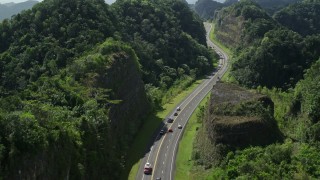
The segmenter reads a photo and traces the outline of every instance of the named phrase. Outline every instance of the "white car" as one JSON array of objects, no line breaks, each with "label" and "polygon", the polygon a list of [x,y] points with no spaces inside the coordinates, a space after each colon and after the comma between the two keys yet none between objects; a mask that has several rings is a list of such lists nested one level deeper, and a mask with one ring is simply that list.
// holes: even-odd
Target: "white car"
[{"label": "white car", "polygon": [[178,127],[178,129],[182,129],[182,125],[179,124]]},{"label": "white car", "polygon": [[179,108],[178,106],[176,110],[179,111],[181,110],[180,105]]}]

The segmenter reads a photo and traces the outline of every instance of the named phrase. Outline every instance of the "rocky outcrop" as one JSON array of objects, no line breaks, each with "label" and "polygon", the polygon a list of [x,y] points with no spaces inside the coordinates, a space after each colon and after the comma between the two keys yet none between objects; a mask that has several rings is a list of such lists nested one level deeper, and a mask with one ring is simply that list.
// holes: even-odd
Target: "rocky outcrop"
[{"label": "rocky outcrop", "polygon": [[257,39],[263,37],[265,33],[274,28],[277,24],[259,5],[254,2],[250,0],[242,0],[237,3],[235,3],[228,7],[224,8],[217,13],[215,17],[215,30],[216,38],[221,42],[231,48],[235,48],[239,47],[242,48],[247,46],[254,42]]},{"label": "rocky outcrop", "polygon": [[244,27],[244,23],[245,21],[243,17],[241,16],[238,17],[232,13],[229,12],[230,7],[222,10],[217,13],[216,18],[216,23],[215,30],[216,38],[221,42],[231,47],[235,47],[240,43],[241,39],[242,31]]},{"label": "rocky outcrop", "polygon": [[217,83],[212,90],[211,94],[211,98],[207,108],[202,128],[199,133],[195,145],[195,157],[205,164],[218,163],[228,151],[258,145],[267,145],[281,140],[281,134],[273,117],[274,104],[270,98],[264,95],[254,93],[233,84],[221,83]]},{"label": "rocky outcrop", "polygon": [[110,108],[109,115],[111,123],[113,133],[111,134],[118,135],[116,139],[120,142],[130,142],[137,131],[141,127],[142,121],[150,111],[150,105],[147,99],[143,81],[142,82],[141,76],[137,62],[134,57],[125,52],[119,52],[112,54],[109,59],[111,66],[106,69],[106,73],[99,79],[99,83],[101,83],[104,88],[112,90],[110,98],[114,100],[119,100],[119,103],[111,105]]}]

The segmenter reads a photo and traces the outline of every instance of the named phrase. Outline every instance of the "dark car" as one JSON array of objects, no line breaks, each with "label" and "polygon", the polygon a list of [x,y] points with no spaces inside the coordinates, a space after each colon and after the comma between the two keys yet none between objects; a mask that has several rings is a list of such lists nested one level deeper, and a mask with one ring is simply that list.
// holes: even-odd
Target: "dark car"
[{"label": "dark car", "polygon": [[173,130],[174,129],[170,128],[169,127],[168,132],[173,132]]},{"label": "dark car", "polygon": [[168,118],[167,121],[168,123],[172,123],[173,122],[173,118]]},{"label": "dark car", "polygon": [[178,116],[178,113],[176,112],[175,111],[174,116]]},{"label": "dark car", "polygon": [[163,131],[162,129],[159,134],[162,135],[165,133],[164,129]]}]

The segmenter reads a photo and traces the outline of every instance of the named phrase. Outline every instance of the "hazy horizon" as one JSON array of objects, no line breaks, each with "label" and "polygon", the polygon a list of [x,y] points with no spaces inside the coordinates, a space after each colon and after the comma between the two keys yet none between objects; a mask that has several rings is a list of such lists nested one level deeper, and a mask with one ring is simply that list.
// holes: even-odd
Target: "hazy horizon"
[{"label": "hazy horizon", "polygon": [[[9,2],[19,3],[24,2],[29,0],[0,0],[0,4],[11,3]],[[190,4],[194,4],[197,0],[188,0],[186,1]],[[110,4],[116,1],[114,0],[105,0],[106,3]],[[226,0],[214,0],[219,2],[223,2]],[[43,1],[41,0],[35,0],[38,1]]]},{"label": "hazy horizon", "polygon": [[[14,2],[15,3],[19,3],[29,1],[27,0],[0,0],[0,3],[3,4]],[[41,0],[34,0],[37,1],[43,1]]]}]

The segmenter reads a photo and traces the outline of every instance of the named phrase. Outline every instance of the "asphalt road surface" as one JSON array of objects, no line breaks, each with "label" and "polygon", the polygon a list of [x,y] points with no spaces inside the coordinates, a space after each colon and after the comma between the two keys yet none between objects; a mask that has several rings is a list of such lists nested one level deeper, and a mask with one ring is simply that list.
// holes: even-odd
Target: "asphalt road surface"
[{"label": "asphalt road surface", "polygon": [[[153,143],[150,149],[148,149],[143,158],[140,165],[139,170],[136,177],[137,180],[154,180],[161,177],[161,180],[170,180],[174,179],[175,165],[176,153],[177,153],[179,141],[183,133],[184,128],[194,110],[195,110],[201,101],[211,90],[218,80],[219,81],[222,76],[226,71],[228,66],[228,57],[226,53],[221,49],[210,41],[209,37],[209,33],[212,27],[210,23],[204,23],[207,34],[207,42],[208,46],[217,52],[220,57],[219,63],[221,67],[216,69],[185,99],[176,107],[180,107],[180,112],[175,109],[167,115],[166,119],[170,117],[174,119],[173,123],[168,123],[164,119],[164,127],[161,129],[168,129],[172,128],[173,132],[167,132],[162,135],[158,134]],[[149,162],[153,168],[152,173],[147,175],[143,173],[145,162]],[[178,129],[178,125],[182,125],[182,129]],[[177,116],[173,116],[176,111],[178,114]]]}]

